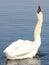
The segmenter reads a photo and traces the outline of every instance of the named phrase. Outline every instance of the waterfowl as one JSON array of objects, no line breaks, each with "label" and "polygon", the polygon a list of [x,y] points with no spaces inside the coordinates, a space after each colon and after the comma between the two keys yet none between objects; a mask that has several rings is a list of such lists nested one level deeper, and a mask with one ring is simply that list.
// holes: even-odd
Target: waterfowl
[{"label": "waterfowl", "polygon": [[43,20],[43,14],[41,10],[40,6],[38,6],[37,13],[37,22],[34,32],[34,41],[24,40],[18,39],[20,40],[15,41],[12,43],[6,48],[4,48],[6,49],[2,52],[5,53],[6,56],[8,60],[9,59],[13,60],[18,59],[31,58],[35,56],[36,55],[41,44],[41,32]]}]

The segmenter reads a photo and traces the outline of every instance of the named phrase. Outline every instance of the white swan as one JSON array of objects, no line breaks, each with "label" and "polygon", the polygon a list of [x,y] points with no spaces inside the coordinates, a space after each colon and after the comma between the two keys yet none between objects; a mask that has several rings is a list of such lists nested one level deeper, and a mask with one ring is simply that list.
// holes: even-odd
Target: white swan
[{"label": "white swan", "polygon": [[17,59],[30,58],[35,56],[40,46],[41,42],[41,36],[40,38],[42,24],[43,20],[43,15],[41,11],[40,7],[39,5],[37,12],[37,17],[38,21],[36,26],[35,29],[34,34],[34,38],[35,40],[33,42],[28,40],[19,40],[15,41],[10,45],[3,51],[5,54],[7,58],[8,59],[12,59],[13,60]]}]

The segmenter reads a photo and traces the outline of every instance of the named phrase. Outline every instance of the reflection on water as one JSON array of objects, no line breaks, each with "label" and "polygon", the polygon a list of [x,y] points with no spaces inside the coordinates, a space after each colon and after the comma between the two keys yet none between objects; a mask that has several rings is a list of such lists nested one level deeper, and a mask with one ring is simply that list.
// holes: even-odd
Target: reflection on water
[{"label": "reflection on water", "polygon": [[40,60],[37,58],[29,58],[31,59],[27,59],[17,60],[7,60],[5,65],[40,65]]}]

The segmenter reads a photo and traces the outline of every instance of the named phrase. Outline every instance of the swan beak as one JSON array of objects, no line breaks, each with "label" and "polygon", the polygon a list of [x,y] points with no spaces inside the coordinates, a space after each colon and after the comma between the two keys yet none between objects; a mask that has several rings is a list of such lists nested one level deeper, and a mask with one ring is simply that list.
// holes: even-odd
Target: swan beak
[{"label": "swan beak", "polygon": [[37,13],[40,13],[41,11],[40,5],[39,7],[38,5]]}]

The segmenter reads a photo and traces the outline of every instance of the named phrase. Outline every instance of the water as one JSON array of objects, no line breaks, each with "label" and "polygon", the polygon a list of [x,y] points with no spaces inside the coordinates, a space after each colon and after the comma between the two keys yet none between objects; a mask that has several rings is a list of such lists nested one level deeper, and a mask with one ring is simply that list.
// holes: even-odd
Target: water
[{"label": "water", "polygon": [[[0,3],[0,65],[7,65],[11,64],[15,65],[19,64],[20,65],[32,65],[30,64],[34,65],[32,64],[37,65],[49,65],[49,2],[48,1],[44,1],[36,0],[37,1],[33,0],[7,0],[9,1],[5,0],[1,0]],[[37,20],[36,16],[36,12],[38,5],[40,5],[42,9],[44,16],[44,20],[42,30],[41,36],[42,40],[41,48],[40,46],[39,51],[39,60],[38,58],[30,59],[21,60],[13,61],[7,61],[7,60],[4,55],[3,52],[4,49],[10,44],[14,41],[20,39],[22,39],[27,40],[25,39],[33,41],[34,39],[33,34],[34,30]]]}]

